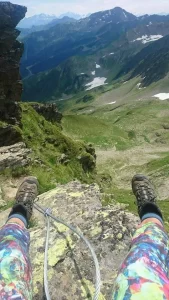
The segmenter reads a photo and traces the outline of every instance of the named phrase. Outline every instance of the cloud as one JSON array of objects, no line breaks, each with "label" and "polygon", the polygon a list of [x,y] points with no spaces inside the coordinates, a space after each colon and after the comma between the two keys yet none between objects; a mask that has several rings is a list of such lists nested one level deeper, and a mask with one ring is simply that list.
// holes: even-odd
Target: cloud
[{"label": "cloud", "polygon": [[148,13],[149,14],[165,12],[169,12],[169,0],[144,0],[140,1],[132,0],[87,0],[84,1],[78,0],[34,0],[13,0],[12,2],[17,4],[24,5],[28,7],[28,11],[27,16],[42,13],[53,14],[58,15],[65,12],[70,11],[82,14],[92,13],[97,11],[109,9],[119,6],[135,14],[144,14]]}]

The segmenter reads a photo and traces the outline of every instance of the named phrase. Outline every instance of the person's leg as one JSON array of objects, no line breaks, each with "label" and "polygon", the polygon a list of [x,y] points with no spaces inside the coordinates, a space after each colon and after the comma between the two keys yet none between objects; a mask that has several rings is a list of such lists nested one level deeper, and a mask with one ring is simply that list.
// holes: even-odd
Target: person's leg
[{"label": "person's leg", "polygon": [[12,209],[10,213],[6,224],[0,230],[0,299],[5,300],[9,299],[22,300],[20,299],[28,300],[32,299],[32,272],[31,265],[29,257],[29,252],[30,236],[28,231],[26,228],[32,215],[33,203],[38,193],[38,183],[35,177],[27,177],[23,182],[19,188],[16,197],[16,205]]},{"label": "person's leg", "polygon": [[151,300],[169,300],[169,294],[168,264],[169,256],[169,241],[168,236],[164,229],[162,215],[156,203],[156,197],[152,185],[146,177],[138,175],[133,178],[133,191],[137,200],[138,212],[142,222],[136,231],[133,237],[130,252],[122,264],[115,282],[113,296],[113,300],[142,300],[146,299]]}]

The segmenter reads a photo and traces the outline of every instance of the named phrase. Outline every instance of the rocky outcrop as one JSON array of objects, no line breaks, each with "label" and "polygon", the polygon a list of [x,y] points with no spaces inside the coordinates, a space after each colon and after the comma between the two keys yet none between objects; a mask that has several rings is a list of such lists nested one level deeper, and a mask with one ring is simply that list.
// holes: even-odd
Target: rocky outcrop
[{"label": "rocky outcrop", "polygon": [[23,143],[19,143],[11,146],[1,147],[0,150],[0,171],[1,171],[7,168],[11,168],[22,167],[27,165],[30,163],[31,159],[29,156],[29,155],[31,152],[31,150],[26,148],[26,145]]},{"label": "rocky outcrop", "polygon": [[15,144],[22,141],[22,137],[21,130],[18,129],[20,128],[15,128],[14,126],[6,124],[1,124],[0,127],[0,147],[7,146],[14,144]]},{"label": "rocky outcrop", "polygon": [[20,124],[21,120],[21,110],[18,104],[21,98],[22,88],[22,84],[20,79],[19,66],[20,59],[22,55],[23,51],[23,46],[20,42],[16,40],[19,34],[19,31],[15,29],[16,26],[19,22],[24,17],[27,10],[26,7],[21,6],[12,4],[9,2],[0,2],[0,120],[5,121],[11,124]]},{"label": "rocky outcrop", "polygon": [[[102,280],[102,297],[99,299],[111,299],[113,282],[120,264],[125,257],[129,249],[131,237],[133,230],[137,225],[138,219],[134,216],[124,210],[124,205],[116,204],[103,208],[101,204],[101,196],[99,188],[96,184],[88,185],[81,184],[75,181],[65,185],[58,185],[57,188],[39,197],[39,204],[46,208],[50,206],[53,214],[60,217],[80,230],[89,239],[95,250],[99,260]],[[65,299],[69,300],[90,299],[90,295],[92,295],[94,290],[94,265],[90,253],[83,242],[65,226],[51,222],[49,254],[49,284],[51,299]],[[38,223],[37,227],[31,229],[31,259],[33,263],[34,289],[34,299],[38,300],[43,299],[43,266],[45,238],[46,232],[44,218],[39,213],[35,211],[35,216]]]},{"label": "rocky outcrop", "polygon": [[56,105],[54,104],[41,104],[35,103],[37,104],[31,104],[31,105],[35,110],[38,114],[42,115],[46,120],[51,122],[53,123],[57,122],[55,123],[61,123],[62,117],[63,117],[61,113],[58,110]]},{"label": "rocky outcrop", "polygon": [[[40,195],[38,203],[45,208],[50,207],[53,214],[62,218],[68,223],[73,225],[79,230],[84,233],[85,237],[89,239],[94,248],[98,258],[101,272],[102,286],[100,300],[111,299],[113,284],[118,268],[128,252],[133,231],[137,227],[138,220],[135,216],[129,213],[124,210],[124,205],[116,204],[106,207],[102,207],[101,202],[101,195],[97,184],[87,185],[75,181],[65,185],[59,185],[53,190],[44,194]],[[94,292],[95,274],[94,264],[91,258],[90,252],[82,241],[66,227],[51,221],[48,261],[49,268],[48,274],[50,294],[52,300],[61,299],[74,300],[85,299],[90,299]],[[33,269],[34,292],[33,299],[38,300],[44,299],[43,278],[43,266],[45,243],[46,230],[44,216],[35,210],[35,226],[30,230],[31,238],[31,245],[30,252]],[[9,210],[0,214],[0,226],[4,223]]]}]

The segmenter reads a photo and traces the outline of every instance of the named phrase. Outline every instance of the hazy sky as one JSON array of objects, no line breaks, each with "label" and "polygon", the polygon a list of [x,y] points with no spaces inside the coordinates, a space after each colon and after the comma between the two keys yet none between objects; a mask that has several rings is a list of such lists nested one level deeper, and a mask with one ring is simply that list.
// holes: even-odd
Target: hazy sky
[{"label": "hazy sky", "polygon": [[85,14],[108,9],[114,8],[115,6],[119,6],[135,14],[142,14],[149,13],[147,14],[158,13],[169,13],[169,0],[129,0],[14,0],[9,2],[27,6],[28,10],[27,17],[36,14],[42,13],[59,15],[59,14],[70,11],[75,12],[81,14]]}]

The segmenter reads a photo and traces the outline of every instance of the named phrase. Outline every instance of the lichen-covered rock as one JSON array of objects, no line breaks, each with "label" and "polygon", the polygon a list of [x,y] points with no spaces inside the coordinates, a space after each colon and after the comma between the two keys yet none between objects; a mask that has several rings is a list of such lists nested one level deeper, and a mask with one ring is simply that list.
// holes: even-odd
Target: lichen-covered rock
[{"label": "lichen-covered rock", "polygon": [[[51,207],[53,215],[57,216],[63,219],[68,223],[73,225],[89,239],[95,250],[100,264],[102,282],[102,286],[100,300],[111,299],[113,284],[118,268],[125,257],[129,249],[132,233],[138,222],[137,218],[124,210],[124,205],[117,204],[107,207],[102,207],[101,203],[99,187],[95,184],[89,185],[81,184],[75,181],[65,185],[59,185],[53,190],[44,194],[40,195],[38,203],[45,208]],[[61,299],[73,300],[86,299],[91,299],[94,291],[95,273],[94,264],[90,252],[82,241],[66,227],[51,221],[50,236],[48,259],[49,269],[48,274],[50,294],[52,300]],[[31,236],[31,245],[30,252],[33,268],[34,294],[33,299],[40,300],[44,298],[43,281],[43,266],[46,230],[44,218],[39,212],[35,211],[35,217],[37,221],[37,225],[30,230]]]},{"label": "lichen-covered rock", "polygon": [[20,59],[22,55],[23,51],[23,46],[20,42],[16,40],[19,34],[19,31],[15,29],[16,26],[23,17],[24,17],[27,10],[26,7],[21,6],[12,4],[9,2],[0,2],[0,51],[1,55],[0,60],[0,120],[5,121],[11,124],[20,124],[21,120],[21,110],[17,102],[21,100],[22,84],[20,79],[19,66]]},{"label": "lichen-covered rock", "polygon": [[43,116],[46,120],[51,122],[54,123],[59,123],[60,125],[63,116],[58,110],[56,104],[42,104],[34,103],[36,104],[31,104],[31,105],[36,111],[38,113]]},{"label": "lichen-covered rock", "polygon": [[31,152],[31,150],[26,148],[26,145],[23,143],[18,143],[11,146],[0,147],[0,171],[1,171],[7,168],[11,168],[22,167],[27,165],[30,163],[31,159],[29,156],[29,155]]}]

